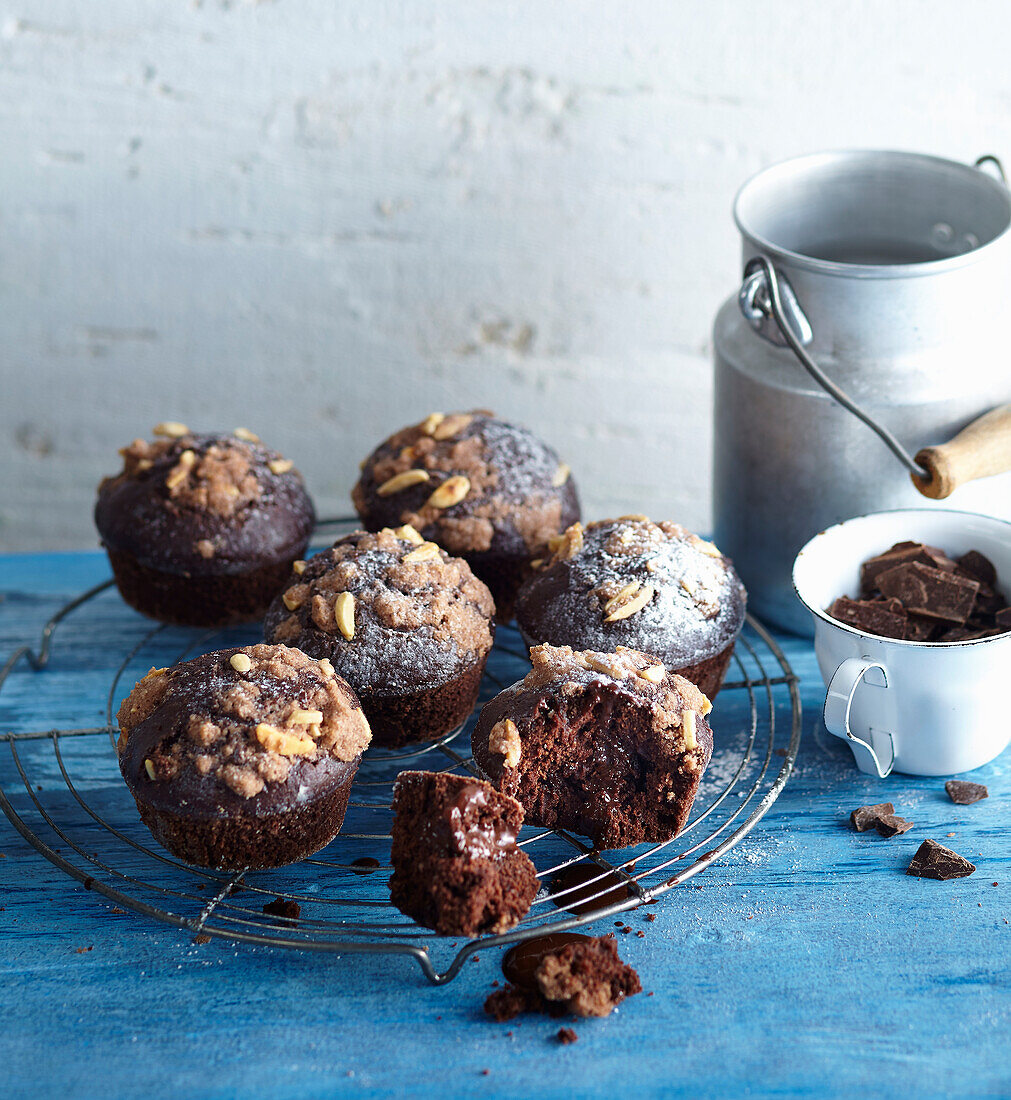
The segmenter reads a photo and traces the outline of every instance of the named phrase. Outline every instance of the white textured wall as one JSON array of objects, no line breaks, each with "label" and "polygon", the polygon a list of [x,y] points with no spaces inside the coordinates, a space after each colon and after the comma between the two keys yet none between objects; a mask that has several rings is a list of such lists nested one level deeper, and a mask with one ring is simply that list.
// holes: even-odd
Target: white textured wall
[{"label": "white textured wall", "polygon": [[985,150],[1011,155],[1011,5],[1004,3],[700,0],[693,2],[406,0],[279,0],[267,4],[157,0],[0,0],[0,544],[6,549],[93,545],[90,512],[96,480],[117,466],[116,447],[166,417],[200,428],[249,426],[298,461],[324,514],[344,510],[358,460],[381,435],[434,409],[488,405],[533,427],[558,446],[577,472],[589,515],[640,509],[702,528],[708,523],[710,324],[720,300],[735,289],[739,265],[729,205],[739,182],[766,163],[815,148],[851,145],[909,147],[969,160]]}]

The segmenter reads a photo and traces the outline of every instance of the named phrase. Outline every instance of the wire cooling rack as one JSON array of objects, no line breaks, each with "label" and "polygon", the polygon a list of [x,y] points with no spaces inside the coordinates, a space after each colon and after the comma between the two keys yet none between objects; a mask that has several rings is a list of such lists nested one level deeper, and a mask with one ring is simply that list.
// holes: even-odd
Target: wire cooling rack
[{"label": "wire cooling rack", "polygon": [[[34,710],[60,675],[75,677],[104,711],[104,722],[90,727],[11,732],[0,737],[0,807],[23,838],[56,867],[117,905],[197,934],[245,942],[338,954],[399,954],[415,959],[431,983],[449,983],[474,950],[568,930],[647,904],[690,880],[746,837],[774,803],[792,771],[800,740],[801,710],[796,678],[774,638],[750,616],[737,645],[731,670],[710,717],[716,746],[686,827],[674,841],[616,851],[597,851],[568,833],[525,826],[518,841],[536,865],[541,887],[528,914],[508,934],[455,943],[415,924],[388,903],[391,784],[400,769],[420,768],[466,774],[476,771],[469,749],[470,721],[441,740],[410,751],[369,750],[358,772],[341,835],[316,857],[285,868],[232,874],[189,866],[160,849],[143,825],[117,767],[115,714],[120,701],[150,666],[166,666],[206,651],[261,640],[255,627],[205,632],[152,624],[123,605],[110,579],[68,602],[45,624],[37,649],[25,644],[13,652],[0,671],[0,691],[23,714],[30,699]],[[500,627],[481,688],[481,703],[530,670],[526,650],[515,627]],[[298,919],[263,911],[276,899],[298,903]]]}]

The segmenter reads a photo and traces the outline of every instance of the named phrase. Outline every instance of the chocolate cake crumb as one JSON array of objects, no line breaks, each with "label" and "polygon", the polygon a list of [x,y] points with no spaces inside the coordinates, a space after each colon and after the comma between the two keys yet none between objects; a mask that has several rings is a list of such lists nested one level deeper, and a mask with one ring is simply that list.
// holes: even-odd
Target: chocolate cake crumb
[{"label": "chocolate cake crumb", "polygon": [[863,832],[875,827],[878,818],[884,815],[893,815],[895,811],[894,805],[890,802],[885,802],[861,807],[851,812],[850,819],[852,827],[857,831]]},{"label": "chocolate cake crumb", "polygon": [[604,937],[566,936],[558,947],[553,936],[543,937],[546,949],[542,955],[537,949],[538,941],[533,939],[524,945],[528,964],[517,971],[516,984],[509,982],[486,999],[485,1012],[500,1023],[521,1013],[537,1011],[551,1015],[606,1016],[626,997],[642,991],[637,973],[619,958],[615,939],[611,933]]},{"label": "chocolate cake crumb", "polygon": [[578,1038],[577,1034],[572,1028],[566,1027],[562,1027],[556,1034],[556,1038],[559,1043],[564,1045],[568,1045],[576,1042]]},{"label": "chocolate cake crumb", "polygon": [[645,920],[649,922],[655,922],[657,918],[656,913],[650,913],[645,916]]},{"label": "chocolate cake crumb", "polygon": [[915,854],[905,874],[944,881],[949,879],[970,876],[977,868],[962,856],[930,839],[926,839],[921,845]]},{"label": "chocolate cake crumb", "polygon": [[299,904],[292,899],[288,899],[277,896],[274,901],[266,904],[261,908],[264,914],[280,917],[295,923],[300,916],[301,908]]},{"label": "chocolate cake crumb", "polygon": [[534,974],[538,990],[546,1001],[561,1004],[565,1010],[579,1016],[606,1016],[627,996],[642,992],[637,973],[619,958],[614,938],[603,937],[583,942],[568,943],[557,952],[545,955]]},{"label": "chocolate cake crumb", "polygon": [[945,783],[945,789],[952,802],[961,805],[969,805],[988,797],[988,790],[985,785],[959,780],[950,780]]},{"label": "chocolate cake crumb", "polygon": [[504,987],[489,995],[484,1002],[484,1011],[496,1022],[506,1022],[523,1013],[543,1010],[543,1000],[535,990],[526,990],[508,983]]},{"label": "chocolate cake crumb", "polygon": [[197,945],[203,945],[211,942],[212,937],[205,933],[199,933],[193,937],[192,942]]}]

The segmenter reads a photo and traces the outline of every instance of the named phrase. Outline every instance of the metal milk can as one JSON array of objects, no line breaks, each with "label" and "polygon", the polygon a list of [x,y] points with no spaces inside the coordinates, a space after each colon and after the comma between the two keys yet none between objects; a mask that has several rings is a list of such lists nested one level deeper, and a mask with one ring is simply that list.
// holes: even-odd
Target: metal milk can
[{"label": "metal milk can", "polygon": [[735,200],[734,217],[743,238],[744,281],[740,291],[723,305],[715,321],[714,466],[715,542],[732,558],[749,591],[749,610],[773,624],[809,635],[810,615],[793,594],[790,575],[793,558],[810,537],[830,525],[868,512],[932,504],[1011,519],[1011,437],[1011,384],[1011,198],[999,161],[987,155],[972,166],[925,155],[881,151],[845,151],[799,157],[764,170],[744,185]]}]

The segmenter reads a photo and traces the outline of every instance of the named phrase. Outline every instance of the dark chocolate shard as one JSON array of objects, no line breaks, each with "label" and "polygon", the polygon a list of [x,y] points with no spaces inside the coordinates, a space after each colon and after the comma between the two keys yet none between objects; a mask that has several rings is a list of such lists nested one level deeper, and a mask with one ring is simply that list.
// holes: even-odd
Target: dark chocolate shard
[{"label": "dark chocolate shard", "polygon": [[861,590],[866,596],[879,588],[878,579],[881,574],[900,565],[916,562],[947,572],[954,572],[957,568],[956,563],[941,549],[917,542],[902,542],[896,544],[887,551],[864,562],[861,566]]},{"label": "dark chocolate shard", "polygon": [[893,804],[889,802],[860,807],[851,812],[850,819],[852,827],[857,831],[864,832],[874,827],[880,817],[894,815],[895,808]]},{"label": "dark chocolate shard", "polygon": [[979,552],[975,550],[971,550],[957,559],[958,568],[965,574],[987,586],[992,587],[996,581],[996,569],[992,562]]},{"label": "dark chocolate shard", "polygon": [[908,614],[905,640],[916,641],[929,641],[934,640],[936,630],[939,624],[936,620],[913,614]]},{"label": "dark chocolate shard", "polygon": [[998,593],[989,585],[981,582],[979,591],[977,595],[973,609],[973,616],[991,617],[1003,607],[1005,603],[1004,597]]},{"label": "dark chocolate shard", "polygon": [[1005,631],[1011,630],[1011,606],[1007,606],[997,611],[994,616],[995,625]]},{"label": "dark chocolate shard", "polygon": [[880,574],[876,580],[883,595],[898,598],[907,611],[952,623],[964,624],[971,612],[979,586],[979,582],[915,562],[898,566]]},{"label": "dark chocolate shard", "polygon": [[847,597],[838,597],[828,610],[828,614],[837,620],[877,636],[904,639],[906,634],[906,617],[904,613],[893,610],[898,601],[855,601]]},{"label": "dark chocolate shard", "polygon": [[975,865],[953,851],[930,839],[923,841],[908,866],[906,874],[918,877],[928,878],[942,881],[971,875],[976,869]]},{"label": "dark chocolate shard", "polygon": [[885,837],[891,837],[905,833],[913,827],[913,822],[893,814],[883,814],[876,819],[875,826],[878,832]]},{"label": "dark chocolate shard", "polygon": [[950,780],[945,783],[945,789],[952,802],[961,805],[968,805],[988,797],[988,790],[985,785],[961,780]]}]

